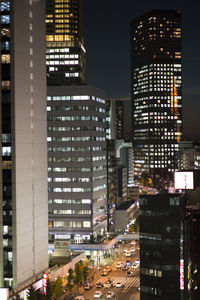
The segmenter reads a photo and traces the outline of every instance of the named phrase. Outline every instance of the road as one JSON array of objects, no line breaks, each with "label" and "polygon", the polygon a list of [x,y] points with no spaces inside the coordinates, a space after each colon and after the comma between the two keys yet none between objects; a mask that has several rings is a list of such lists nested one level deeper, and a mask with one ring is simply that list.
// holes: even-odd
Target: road
[{"label": "road", "polygon": [[[129,243],[127,244],[118,244],[119,248],[117,247],[115,250],[115,257],[113,262],[109,264],[112,270],[107,276],[101,276],[101,270],[93,270],[92,273],[95,274],[92,282],[93,288],[88,291],[83,291],[82,295],[87,299],[91,300],[95,299],[94,294],[95,291],[102,291],[103,295],[100,299],[102,300],[106,299],[106,293],[111,290],[115,293],[115,296],[111,299],[116,300],[139,300],[140,296],[139,289],[140,285],[139,270],[139,266],[135,269],[130,269],[133,273],[133,277],[127,277],[126,275],[127,271],[123,271],[116,268],[117,262],[123,262],[124,265],[128,259],[132,264],[139,257],[138,242],[133,246]],[[103,285],[109,278],[113,282],[114,287],[110,288],[102,287],[104,288],[98,289],[96,287],[96,283],[100,281]],[[134,247],[136,251],[132,255],[131,257],[126,257],[123,251],[125,247],[127,250],[131,248],[129,247]],[[119,280],[122,284],[123,282],[123,287],[119,288],[115,287],[116,284]]]}]

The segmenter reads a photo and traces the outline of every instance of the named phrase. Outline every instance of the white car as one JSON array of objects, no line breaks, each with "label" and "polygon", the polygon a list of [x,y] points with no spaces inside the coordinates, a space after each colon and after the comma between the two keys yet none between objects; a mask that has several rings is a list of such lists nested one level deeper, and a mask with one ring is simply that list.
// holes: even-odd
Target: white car
[{"label": "white car", "polygon": [[140,264],[140,260],[138,259],[134,262],[138,265]]},{"label": "white car", "polygon": [[139,265],[134,262],[131,267],[131,269],[136,269],[138,266]]},{"label": "white car", "polygon": [[108,280],[108,281],[104,283],[104,287],[109,288],[110,288],[114,285],[113,284],[111,280]]},{"label": "white car", "polygon": [[136,251],[133,247],[131,249],[130,247],[130,252],[133,253]]},{"label": "white car", "polygon": [[118,269],[120,269],[122,266],[123,265],[122,262],[117,262],[116,267]]},{"label": "white car", "polygon": [[120,288],[124,286],[122,282],[117,282],[116,285],[117,288]]},{"label": "white car", "polygon": [[103,294],[101,291],[96,291],[94,294],[94,298],[101,298]]},{"label": "white car", "polygon": [[124,247],[123,252],[126,253],[127,249],[125,248]]},{"label": "white car", "polygon": [[127,257],[131,257],[131,252],[130,251],[126,251],[125,256]]},{"label": "white car", "polygon": [[106,298],[113,298],[115,295],[116,294],[112,291],[108,291],[106,295]]},{"label": "white car", "polygon": [[131,241],[131,245],[135,245],[137,243],[135,241]]}]

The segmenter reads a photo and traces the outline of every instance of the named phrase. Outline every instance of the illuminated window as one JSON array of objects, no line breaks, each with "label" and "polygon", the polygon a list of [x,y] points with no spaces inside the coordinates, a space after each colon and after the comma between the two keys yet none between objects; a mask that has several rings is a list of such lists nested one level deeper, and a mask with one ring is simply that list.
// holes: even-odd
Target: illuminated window
[{"label": "illuminated window", "polygon": [[9,24],[10,22],[10,16],[8,15],[2,15],[1,18],[1,24]]},{"label": "illuminated window", "polygon": [[2,81],[2,89],[5,90],[9,90],[10,88],[10,81]]},{"label": "illuminated window", "polygon": [[1,60],[2,64],[9,64],[10,62],[10,54],[4,54],[2,55],[1,56]]}]

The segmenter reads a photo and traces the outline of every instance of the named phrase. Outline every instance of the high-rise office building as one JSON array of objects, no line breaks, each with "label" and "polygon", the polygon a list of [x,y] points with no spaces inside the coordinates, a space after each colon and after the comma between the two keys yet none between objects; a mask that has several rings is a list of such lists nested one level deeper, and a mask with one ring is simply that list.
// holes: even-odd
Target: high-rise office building
[{"label": "high-rise office building", "polygon": [[93,87],[85,85],[85,50],[83,46],[82,25],[82,0],[48,0],[46,10],[47,54],[46,58],[47,68],[47,81],[48,87],[47,91],[48,137],[48,165],[49,209],[49,240],[71,238],[78,242],[89,240],[92,235],[103,234],[107,226],[106,219],[106,180],[107,176],[106,169],[106,127],[105,96],[103,92]]},{"label": "high-rise office building", "polygon": [[46,82],[45,49],[45,0],[19,0],[17,1],[0,1],[1,36],[0,40],[1,50],[1,60],[0,69],[1,75],[0,96],[1,100],[0,119],[1,168],[0,188],[0,287],[15,287],[39,273],[48,267],[48,213],[47,190],[47,148],[46,137],[47,133],[46,124]]},{"label": "high-rise office building", "polygon": [[103,92],[93,87],[85,85],[76,85],[72,86],[48,87],[47,107],[48,113],[48,161],[49,213],[49,230],[50,240],[72,238],[77,242],[81,242],[85,240],[90,240],[91,235],[102,234],[105,232],[107,226],[106,217],[107,206],[106,201],[106,183],[107,179],[106,162],[106,131],[105,96]]},{"label": "high-rise office building", "polygon": [[126,141],[131,141],[131,125],[130,127],[131,121],[131,102],[130,98],[113,98],[106,101],[107,124],[107,138],[112,139],[120,140],[122,139]]},{"label": "high-rise office building", "polygon": [[139,200],[140,204],[139,220],[140,222],[140,282],[141,300],[157,300],[166,299],[166,296],[172,299],[189,299],[184,297],[185,289],[187,289],[184,277],[187,278],[187,272],[184,272],[184,262],[186,263],[184,255],[184,242],[186,238],[184,234],[184,228],[183,224],[185,204],[185,199],[183,195],[177,194],[159,194],[155,195],[141,195]]},{"label": "high-rise office building", "polygon": [[132,112],[133,136],[135,165],[134,168],[136,176],[142,173],[150,173],[155,177],[164,176],[173,172],[176,168],[176,154],[178,150],[178,144],[181,138],[182,130],[182,103],[181,72],[181,15],[180,11],[157,10],[153,10],[133,20],[131,24],[131,54],[132,64],[131,68]]},{"label": "high-rise office building", "polygon": [[82,10],[82,0],[48,0],[46,3],[46,39],[47,43],[46,52],[47,76],[47,81],[48,85],[82,84],[85,84],[85,50],[83,44],[82,26],[81,22]]}]

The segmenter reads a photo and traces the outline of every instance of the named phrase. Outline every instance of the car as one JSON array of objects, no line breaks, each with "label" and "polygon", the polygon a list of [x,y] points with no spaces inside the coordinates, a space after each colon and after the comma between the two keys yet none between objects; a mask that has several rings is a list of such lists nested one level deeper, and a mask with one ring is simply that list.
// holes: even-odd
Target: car
[{"label": "car", "polygon": [[108,275],[108,271],[106,271],[105,269],[101,272],[101,276],[107,276]]},{"label": "car", "polygon": [[112,270],[110,266],[106,266],[105,269],[108,273],[109,272]]},{"label": "car", "polygon": [[125,256],[127,257],[131,257],[131,252],[130,251],[126,251]]},{"label": "car", "polygon": [[121,269],[122,265],[123,265],[122,262],[117,262],[116,267],[117,269]]},{"label": "car", "polygon": [[129,260],[126,261],[126,266],[129,267],[131,266],[131,261]]},{"label": "car", "polygon": [[85,300],[84,296],[80,295],[78,296],[73,300]]},{"label": "car", "polygon": [[139,265],[140,264],[140,260],[138,259],[136,259],[135,263]]},{"label": "car", "polygon": [[127,271],[128,270],[128,266],[126,264],[122,267],[122,271]]},{"label": "car", "polygon": [[131,269],[136,269],[138,266],[139,265],[134,262],[131,267]]},{"label": "car", "polygon": [[96,288],[102,288],[104,286],[103,283],[99,282],[96,283]]},{"label": "car", "polygon": [[124,284],[123,283],[119,281],[120,282],[117,282],[115,286],[118,288],[120,288],[124,286]]},{"label": "car", "polygon": [[134,253],[136,251],[135,248],[131,247],[130,250],[131,253]]},{"label": "car", "polygon": [[132,277],[133,276],[133,272],[129,271],[128,271],[126,275],[128,277]]},{"label": "car", "polygon": [[106,295],[106,298],[113,298],[115,295],[116,294],[112,291],[108,291]]},{"label": "car", "polygon": [[101,298],[103,294],[101,291],[95,291],[94,296],[94,298]]},{"label": "car", "polygon": [[93,287],[92,284],[88,283],[87,282],[84,286],[85,291],[86,290],[89,290]]},{"label": "car", "polygon": [[135,241],[131,241],[131,245],[135,245],[137,243]]},{"label": "car", "polygon": [[127,249],[125,248],[124,247],[123,252],[126,253]]},{"label": "car", "polygon": [[113,285],[112,281],[109,279],[108,278],[107,282],[104,283],[104,287],[109,288],[111,288]]}]

